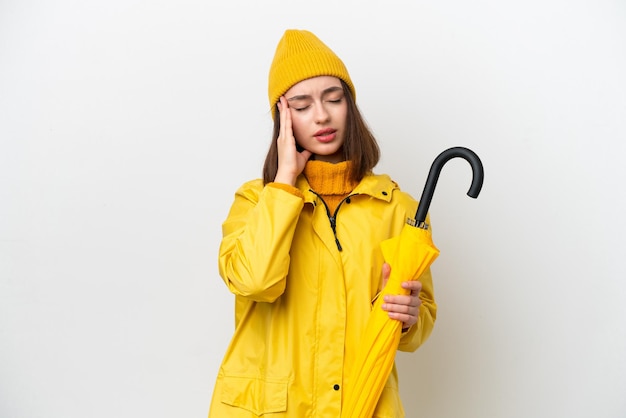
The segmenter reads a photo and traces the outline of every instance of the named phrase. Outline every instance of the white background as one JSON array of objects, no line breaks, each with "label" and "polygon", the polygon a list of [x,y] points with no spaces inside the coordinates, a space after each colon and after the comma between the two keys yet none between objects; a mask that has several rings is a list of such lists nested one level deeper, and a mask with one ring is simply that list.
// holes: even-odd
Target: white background
[{"label": "white background", "polygon": [[271,132],[266,90],[268,69],[278,40],[286,27],[311,29],[343,58],[357,88],[357,100],[381,146],[384,155],[376,171],[388,173],[418,199],[431,163],[438,153],[455,144],[470,147],[483,159],[486,177],[482,193],[476,201],[465,196],[471,178],[468,164],[454,159],[443,170],[431,208],[435,242],[442,252],[433,267],[440,316],[431,339],[416,353],[397,355],[407,417],[453,418],[580,417],[623,418],[626,414],[626,191],[626,4],[623,0],[429,1],[172,1],[152,0],[70,1],[0,0],[0,414],[1,418],[166,417],[206,417],[216,373],[233,328],[232,298],[218,276],[216,258],[222,223],[238,185],[259,175]]}]

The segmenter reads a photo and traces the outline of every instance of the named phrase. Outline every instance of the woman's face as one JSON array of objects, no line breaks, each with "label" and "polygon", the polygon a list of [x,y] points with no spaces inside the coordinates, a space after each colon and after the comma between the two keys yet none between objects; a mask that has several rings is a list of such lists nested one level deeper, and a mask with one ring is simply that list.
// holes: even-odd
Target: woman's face
[{"label": "woman's face", "polygon": [[290,88],[284,95],[288,102],[291,115],[293,133],[297,143],[314,154],[316,159],[335,163],[343,160],[342,146],[344,142],[347,111],[347,105],[341,83],[338,78],[329,76],[319,76],[301,81]]}]

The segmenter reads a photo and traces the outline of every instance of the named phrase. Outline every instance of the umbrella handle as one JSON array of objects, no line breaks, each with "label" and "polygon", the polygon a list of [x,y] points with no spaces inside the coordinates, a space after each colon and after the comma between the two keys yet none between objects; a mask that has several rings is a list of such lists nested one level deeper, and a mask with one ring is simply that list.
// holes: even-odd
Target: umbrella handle
[{"label": "umbrella handle", "polygon": [[451,159],[459,157],[464,159],[470,163],[473,175],[471,185],[467,195],[473,198],[477,198],[482,188],[484,173],[482,162],[476,153],[467,148],[461,147],[454,147],[446,150],[439,154],[432,164],[422,194],[415,217],[416,225],[422,225],[425,221],[439,176],[444,164]]}]

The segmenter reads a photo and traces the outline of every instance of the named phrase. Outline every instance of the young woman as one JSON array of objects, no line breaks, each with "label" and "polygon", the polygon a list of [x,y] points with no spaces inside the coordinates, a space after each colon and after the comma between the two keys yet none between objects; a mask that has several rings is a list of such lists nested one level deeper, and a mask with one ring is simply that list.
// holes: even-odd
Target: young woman
[{"label": "young woman", "polygon": [[[218,374],[209,415],[214,418],[289,417],[340,417],[343,387],[348,384],[351,371],[359,366],[353,360],[375,298],[389,276],[390,268],[384,261],[380,248],[381,241],[399,234],[407,219],[415,214],[417,203],[386,175],[375,175],[372,171],[379,159],[379,148],[355,105],[355,89],[344,64],[329,47],[308,31],[287,30],[278,45],[269,76],[269,98],[274,120],[274,133],[263,171],[263,178],[245,183],[236,193],[235,200],[223,225],[223,238],[219,253],[219,273],[235,298],[235,332]],[[434,325],[436,311],[431,274],[429,270],[417,281],[408,281],[402,284],[411,294],[388,297],[383,306],[390,318],[403,322],[399,350],[414,351],[428,338]],[[399,396],[397,372],[394,365],[373,417],[396,418],[405,416]]]}]

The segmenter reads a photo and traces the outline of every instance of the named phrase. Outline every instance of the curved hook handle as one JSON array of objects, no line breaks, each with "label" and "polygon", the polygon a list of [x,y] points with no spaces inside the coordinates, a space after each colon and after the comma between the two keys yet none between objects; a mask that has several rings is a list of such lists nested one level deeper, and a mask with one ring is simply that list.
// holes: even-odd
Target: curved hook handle
[{"label": "curved hook handle", "polygon": [[464,159],[470,163],[473,175],[471,186],[467,194],[473,198],[477,198],[482,188],[484,173],[482,162],[476,153],[467,148],[461,147],[453,147],[442,152],[433,162],[431,166],[415,217],[416,225],[421,225],[425,221],[439,176],[444,164],[451,159],[459,157]]}]

